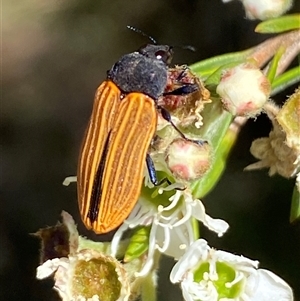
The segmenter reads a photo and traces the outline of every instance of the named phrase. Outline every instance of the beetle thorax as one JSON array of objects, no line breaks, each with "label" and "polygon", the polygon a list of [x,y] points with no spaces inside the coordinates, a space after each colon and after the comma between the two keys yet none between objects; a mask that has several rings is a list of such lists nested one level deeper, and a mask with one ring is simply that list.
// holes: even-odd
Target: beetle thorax
[{"label": "beetle thorax", "polygon": [[108,71],[107,77],[115,83],[123,93],[140,92],[147,95],[156,100],[163,94],[167,81],[167,67],[164,62],[160,60],[147,57],[137,52],[125,55]]}]

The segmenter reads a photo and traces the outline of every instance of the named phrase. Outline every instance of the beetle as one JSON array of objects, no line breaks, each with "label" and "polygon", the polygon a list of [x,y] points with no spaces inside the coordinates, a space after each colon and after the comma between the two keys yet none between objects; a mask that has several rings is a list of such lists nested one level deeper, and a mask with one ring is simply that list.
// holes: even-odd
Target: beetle
[{"label": "beetle", "polygon": [[[150,179],[156,186],[159,182],[157,180],[153,162],[147,152],[156,130],[157,120],[157,110],[183,135],[172,122],[170,114],[161,107],[157,106],[158,99],[163,97],[168,77],[168,66],[171,62],[173,51],[171,46],[165,45],[159,45],[155,43],[147,45],[134,52],[122,56],[107,73],[107,78],[98,88],[95,95],[92,112],[82,145],[78,163],[77,180],[78,203],[82,220],[87,229],[91,229],[98,234],[106,233],[118,227],[127,217],[137,202],[141,189],[144,173],[144,162],[146,161]],[[177,94],[189,94],[195,90],[195,86],[189,85],[184,85],[173,92]]]}]

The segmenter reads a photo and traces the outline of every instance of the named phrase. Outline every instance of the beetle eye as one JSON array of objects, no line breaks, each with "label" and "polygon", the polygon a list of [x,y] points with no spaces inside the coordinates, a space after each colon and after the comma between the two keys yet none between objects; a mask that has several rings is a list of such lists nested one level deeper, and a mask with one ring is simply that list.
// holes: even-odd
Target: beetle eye
[{"label": "beetle eye", "polygon": [[163,58],[166,54],[166,52],[164,51],[157,51],[155,54],[156,58],[159,60],[163,60]]},{"label": "beetle eye", "polygon": [[167,64],[169,64],[171,59],[171,52],[169,51],[160,50],[156,52],[155,51],[155,55],[157,59],[162,61]]}]

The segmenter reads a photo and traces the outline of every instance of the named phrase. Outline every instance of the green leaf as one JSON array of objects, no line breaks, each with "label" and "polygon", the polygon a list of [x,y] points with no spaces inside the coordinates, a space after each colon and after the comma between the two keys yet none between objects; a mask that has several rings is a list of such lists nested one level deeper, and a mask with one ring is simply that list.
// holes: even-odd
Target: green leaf
[{"label": "green leaf", "polygon": [[297,66],[276,77],[272,83],[272,89],[271,96],[275,95],[280,92],[284,90],[288,87],[298,82],[300,82],[300,67],[298,66]]},{"label": "green leaf", "polygon": [[201,198],[207,194],[216,184],[220,178],[225,168],[226,162],[229,152],[234,144],[236,135],[232,132],[228,130],[233,118],[233,116],[227,111],[223,110],[221,102],[219,99],[214,99],[211,104],[206,105],[205,109],[202,114],[203,118],[203,126],[198,130],[197,135],[211,144],[214,150],[214,156],[212,160],[212,166],[208,172],[200,179],[191,184],[191,188],[195,197]]},{"label": "green leaf", "polygon": [[300,219],[300,193],[295,185],[292,197],[291,207],[290,216],[290,222],[292,223],[296,221],[298,219]]},{"label": "green leaf", "polygon": [[286,49],[284,48],[286,47],[280,47],[274,56],[269,67],[267,74],[267,78],[269,79],[270,83],[272,83],[276,75],[278,64],[280,60]]},{"label": "green leaf", "polygon": [[132,235],[127,249],[125,253],[124,260],[124,262],[129,262],[136,258],[140,257],[140,256],[148,250],[149,242],[149,238],[151,227],[149,226],[145,226],[143,227],[139,227],[135,229],[133,235]]},{"label": "green leaf", "polygon": [[256,32],[263,33],[278,33],[292,30],[300,28],[300,14],[290,14],[292,15],[283,16],[278,18],[272,19],[259,23],[255,29]]},{"label": "green leaf", "polygon": [[156,293],[157,289],[157,283],[156,278],[157,280],[156,270],[152,271],[145,277],[144,277],[142,282],[141,283],[141,298],[140,296],[141,301],[156,301],[157,299]]},{"label": "green leaf", "polygon": [[191,70],[198,75],[201,79],[205,79],[207,78],[215,72],[222,66],[233,63],[242,62],[246,60],[250,55],[253,51],[253,48],[252,48],[239,52],[232,53],[228,53],[210,58],[196,63],[190,66]]},{"label": "green leaf", "polygon": [[221,76],[224,71],[224,70],[232,68],[246,61],[244,60],[246,59],[241,59],[243,60],[239,60],[232,62],[226,64],[221,66],[215,71],[205,80],[205,84],[206,86],[215,85],[215,86],[219,84]]}]

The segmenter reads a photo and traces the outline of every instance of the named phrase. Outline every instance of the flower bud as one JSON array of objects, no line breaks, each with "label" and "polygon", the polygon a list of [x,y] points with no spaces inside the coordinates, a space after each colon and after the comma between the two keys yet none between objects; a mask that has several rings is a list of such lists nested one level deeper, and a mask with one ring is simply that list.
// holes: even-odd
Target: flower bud
[{"label": "flower bud", "polygon": [[245,63],[227,70],[222,75],[221,80],[216,90],[221,97],[225,109],[234,115],[246,117],[254,117],[260,113],[269,96],[271,89],[270,83],[261,70],[252,64]]},{"label": "flower bud", "polygon": [[210,167],[211,159],[211,149],[210,145],[206,142],[197,143],[194,141],[181,138],[176,138],[178,139],[173,140],[166,150],[165,153],[165,160],[168,167],[174,176],[174,177],[182,180],[189,181],[197,179],[203,176],[207,172]]},{"label": "flower bud", "polygon": [[257,19],[264,20],[277,17],[283,14],[288,10],[291,8],[293,0],[263,0],[265,1],[259,0],[242,0],[245,9],[246,15],[248,19]]}]

